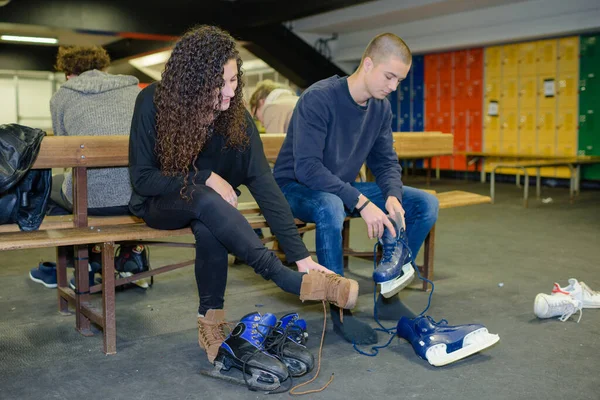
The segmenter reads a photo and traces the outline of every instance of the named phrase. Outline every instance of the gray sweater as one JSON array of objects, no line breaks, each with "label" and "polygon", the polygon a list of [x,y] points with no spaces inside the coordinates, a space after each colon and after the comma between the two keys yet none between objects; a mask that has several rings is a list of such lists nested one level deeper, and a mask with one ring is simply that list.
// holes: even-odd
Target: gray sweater
[{"label": "gray sweater", "polygon": [[[70,79],[51,97],[50,106],[54,135],[80,135],[91,136],[100,135],[124,135],[129,133],[136,98],[140,90],[138,86],[139,80],[132,76],[108,74],[97,70],[91,70],[83,73],[76,77]],[[114,168],[92,169],[88,170],[88,208],[97,208],[128,205],[132,190],[127,167],[123,168]],[[68,200],[72,203],[72,176],[70,172],[65,175],[65,179],[62,190]]]}]

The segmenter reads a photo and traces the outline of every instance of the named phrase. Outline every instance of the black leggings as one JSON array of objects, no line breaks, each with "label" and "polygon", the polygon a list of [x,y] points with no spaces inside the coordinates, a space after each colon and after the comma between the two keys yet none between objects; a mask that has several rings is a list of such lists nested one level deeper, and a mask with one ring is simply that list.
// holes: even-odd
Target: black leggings
[{"label": "black leggings", "polygon": [[192,200],[183,200],[178,191],[149,199],[146,204],[145,222],[152,228],[171,230],[190,226],[195,236],[196,246],[195,274],[200,300],[199,313],[204,314],[208,309],[223,309],[227,276],[229,252],[242,259],[266,280],[272,280],[285,291],[299,295],[303,274],[284,267],[278,257],[264,246],[243,215],[211,188],[205,185],[194,185],[188,189],[188,193],[193,190]]}]

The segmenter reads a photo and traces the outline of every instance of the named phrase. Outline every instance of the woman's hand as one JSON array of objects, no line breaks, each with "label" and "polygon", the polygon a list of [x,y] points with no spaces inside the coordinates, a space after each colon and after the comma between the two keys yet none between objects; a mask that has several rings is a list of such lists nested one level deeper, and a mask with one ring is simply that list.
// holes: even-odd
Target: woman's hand
[{"label": "woman's hand", "polygon": [[309,256],[304,259],[296,261],[296,264],[299,272],[309,272],[309,270],[313,270],[320,271],[326,273],[332,273],[334,272],[317,263]]},{"label": "woman's hand", "polygon": [[206,186],[210,187],[218,193],[222,198],[233,206],[237,208],[238,202],[238,198],[236,193],[231,185],[225,180],[213,171],[206,181]]}]

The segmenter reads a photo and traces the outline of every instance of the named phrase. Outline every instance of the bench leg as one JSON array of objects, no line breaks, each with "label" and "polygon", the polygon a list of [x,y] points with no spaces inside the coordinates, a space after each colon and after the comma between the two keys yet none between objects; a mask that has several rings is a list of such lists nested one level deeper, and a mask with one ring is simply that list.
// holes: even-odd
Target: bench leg
[{"label": "bench leg", "polygon": [[[435,235],[435,225],[434,225],[427,236],[424,243],[424,258],[423,273],[423,277],[431,281],[433,280],[434,272],[434,257]],[[428,284],[425,280],[423,282],[422,291],[428,291]]]},{"label": "bench leg", "polygon": [[528,206],[529,185],[529,177],[526,169],[524,169],[524,180],[525,178],[524,187],[524,207],[527,208]]},{"label": "bench leg", "polygon": [[490,180],[490,191],[491,203],[494,204],[495,200],[495,174],[496,168],[495,168],[491,171]]},{"label": "bench leg", "polygon": [[351,221],[347,220],[343,222],[342,239],[342,244],[344,256],[343,257],[343,268],[347,270],[349,263],[349,256],[345,254],[350,248],[350,222]]},{"label": "bench leg", "polygon": [[75,306],[76,330],[84,336],[92,336],[93,334],[90,328],[90,321],[82,312],[83,304],[89,302],[89,277],[88,254],[88,249],[86,245],[77,245],[74,252],[75,256],[74,264],[75,268],[75,282],[76,286],[75,293]]},{"label": "bench leg", "polygon": [[536,196],[538,200],[540,199],[541,195],[541,182],[540,167],[536,168]]},{"label": "bench leg", "polygon": [[[57,286],[60,288],[67,288],[67,267],[66,269],[67,261],[67,247],[56,247],[57,259]],[[68,304],[68,300],[60,295],[62,291],[58,290],[58,300],[59,312],[62,314],[69,314]]]},{"label": "bench leg", "polygon": [[116,354],[116,334],[115,301],[114,245],[112,241],[103,244],[102,253],[102,291],[103,311],[102,315],[103,321],[103,349],[105,354]]}]

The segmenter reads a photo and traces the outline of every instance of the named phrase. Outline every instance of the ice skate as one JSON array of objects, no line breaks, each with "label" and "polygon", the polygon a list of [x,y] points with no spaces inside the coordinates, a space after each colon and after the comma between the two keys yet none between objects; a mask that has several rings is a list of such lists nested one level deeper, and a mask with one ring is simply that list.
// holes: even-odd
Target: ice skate
[{"label": "ice skate", "polygon": [[[219,348],[218,353],[214,362],[215,367],[209,371],[201,371],[202,374],[237,384],[246,385],[250,390],[273,391],[279,388],[289,375],[286,365],[277,358],[264,350],[264,341],[277,322],[277,318],[272,314],[266,314],[262,316],[258,313],[252,313],[243,317]],[[242,372],[242,379],[223,372],[229,371],[232,367]]]},{"label": "ice skate", "polygon": [[306,320],[300,319],[297,313],[291,313],[282,317],[265,341],[265,347],[269,353],[275,355],[285,363],[291,376],[298,377],[310,372],[314,366],[314,358],[305,345],[308,334],[306,331]]},{"label": "ice skate", "polygon": [[395,238],[386,227],[382,237],[379,242],[383,249],[382,257],[373,274],[373,279],[378,286],[382,297],[389,298],[394,296],[413,281],[415,273],[412,263],[410,251],[406,246],[407,242],[406,233],[401,224],[401,217],[398,215],[395,219],[389,218],[397,234]]},{"label": "ice skate", "polygon": [[579,311],[580,314],[577,322],[581,320],[583,304],[582,301],[576,299],[570,295],[560,293],[551,295],[541,293],[536,296],[534,303],[534,312],[537,317],[541,319],[559,317],[560,321],[564,322]]},{"label": "ice skate", "polygon": [[581,301],[583,305],[583,308],[600,308],[600,292],[592,290],[588,285],[583,282],[578,282],[575,278],[568,279],[569,285],[563,288],[558,283],[554,283],[554,286],[552,292],[553,295],[558,294],[570,295],[575,299]]},{"label": "ice skate", "polygon": [[412,319],[402,317],[397,326],[397,334],[411,343],[417,355],[426,360],[432,365],[441,366],[449,364],[487,348],[499,341],[499,336],[495,334],[490,334],[485,326],[478,324],[470,324],[454,326],[449,326],[445,320],[438,323],[434,322],[432,318],[427,316],[422,316]]}]

